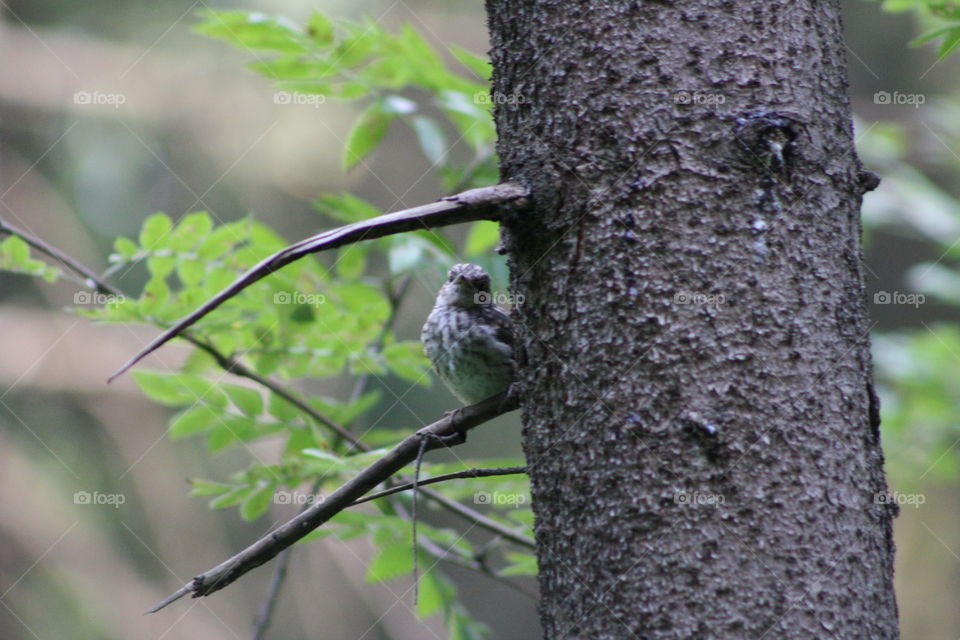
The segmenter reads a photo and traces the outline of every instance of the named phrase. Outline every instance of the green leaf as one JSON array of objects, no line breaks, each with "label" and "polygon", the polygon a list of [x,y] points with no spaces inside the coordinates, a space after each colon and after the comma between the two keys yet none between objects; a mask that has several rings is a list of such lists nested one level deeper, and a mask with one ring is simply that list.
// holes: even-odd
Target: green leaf
[{"label": "green leaf", "polygon": [[425,240],[434,247],[440,250],[441,255],[456,257],[458,253],[456,245],[439,230],[433,229],[425,229],[414,232],[414,235]]},{"label": "green leaf", "polygon": [[178,407],[192,404],[196,399],[193,393],[181,385],[176,384],[171,380],[172,376],[145,371],[133,371],[131,376],[146,396],[153,401],[165,406]]},{"label": "green leaf", "polygon": [[240,509],[240,515],[246,521],[252,521],[258,518],[269,509],[273,501],[275,487],[274,483],[261,481],[253,491],[244,500]]},{"label": "green leaf", "polygon": [[916,47],[946,34],[956,31],[960,29],[960,25],[951,25],[939,28],[921,35],[909,42],[909,46]]},{"label": "green leaf", "polygon": [[295,406],[277,394],[271,392],[269,397],[268,406],[268,414],[283,422],[291,422],[297,419],[300,414],[300,410]]},{"label": "green leaf", "polygon": [[213,383],[197,376],[178,374],[163,374],[146,371],[134,371],[132,375],[135,381],[144,393],[152,400],[165,406],[182,407],[199,402],[223,409],[226,405],[226,399]]},{"label": "green leaf", "polygon": [[412,118],[411,122],[418,139],[420,145],[426,157],[434,164],[441,164],[444,160],[449,147],[445,136],[439,125],[432,119],[426,116],[419,115]]},{"label": "green leaf", "polygon": [[194,496],[206,496],[221,495],[233,489],[233,485],[212,481],[197,479],[191,479],[189,482],[191,489],[189,495]]},{"label": "green leaf", "polygon": [[489,61],[467,50],[452,44],[449,48],[450,52],[465,66],[478,76],[478,78],[488,83],[492,74],[492,67]]},{"label": "green leaf", "polygon": [[352,194],[346,192],[339,194],[329,194],[319,197],[314,203],[314,209],[340,222],[351,223],[378,216],[380,211],[368,203]]},{"label": "green leaf", "polygon": [[388,345],[383,350],[382,354],[390,371],[402,379],[423,386],[429,386],[430,379],[426,372],[431,364],[424,354],[422,344],[418,341],[405,341]]},{"label": "green leaf", "polygon": [[30,251],[29,246],[24,240],[17,236],[9,236],[0,243],[0,255],[4,268],[22,270],[27,267],[30,261]]},{"label": "green leaf", "polygon": [[245,240],[248,235],[243,228],[235,223],[218,227],[202,239],[196,250],[197,257],[202,260],[212,260],[220,257],[228,251],[236,244]]},{"label": "green leaf", "polygon": [[256,417],[260,415],[263,411],[263,403],[261,394],[257,390],[230,384],[222,384],[221,388],[232,402],[247,416]]},{"label": "green leaf", "polygon": [[355,403],[345,404],[335,399],[322,396],[311,397],[308,402],[311,406],[337,423],[348,425],[375,406],[381,400],[382,393],[375,389],[361,396]]},{"label": "green leaf", "polygon": [[389,304],[382,293],[378,288],[363,283],[351,283],[349,284],[342,284],[331,288],[331,292],[343,303],[349,313],[372,324],[378,324],[383,322],[389,314],[390,310]]},{"label": "green leaf", "polygon": [[886,0],[882,6],[885,11],[893,13],[906,11],[914,8],[918,6],[918,0]]},{"label": "green leaf", "polygon": [[120,257],[127,261],[133,260],[137,254],[139,249],[136,243],[128,238],[120,236],[114,239],[114,249]]},{"label": "green leaf", "polygon": [[527,554],[512,552],[507,552],[506,556],[510,564],[497,573],[502,576],[536,576],[538,570],[536,557],[532,554]]},{"label": "green leaf", "polygon": [[202,281],[206,271],[206,265],[203,261],[187,258],[182,258],[176,264],[177,275],[181,282],[187,287],[192,287],[197,285]]},{"label": "green leaf", "polygon": [[[42,277],[49,282],[53,282],[60,276],[61,272],[60,268],[49,266],[44,262],[30,258],[30,247],[23,239],[17,236],[9,236],[0,242],[0,269],[5,269],[13,272]],[[75,296],[75,301],[87,293],[79,291]]]},{"label": "green leaf", "polygon": [[205,432],[218,423],[222,411],[215,408],[203,405],[199,405],[191,408],[181,413],[172,421],[169,431],[170,438],[180,439]]},{"label": "green leaf", "polygon": [[339,249],[336,265],[336,270],[339,276],[346,280],[354,280],[363,275],[366,267],[366,262],[365,251],[357,247],[357,245],[350,245]]},{"label": "green leaf", "polygon": [[418,596],[416,607],[417,614],[420,618],[425,619],[437,613],[443,608],[446,598],[444,596],[449,594],[451,590],[448,586],[442,583],[434,571],[425,571],[419,575]]},{"label": "green leaf", "polygon": [[938,49],[938,58],[943,59],[955,51],[960,44],[960,29],[957,29],[945,37],[945,38]]},{"label": "green leaf", "polygon": [[333,44],[334,40],[334,27],[332,21],[324,14],[314,9],[307,23],[307,34],[316,46],[324,48]]},{"label": "green leaf", "polygon": [[256,489],[256,487],[243,485],[236,487],[232,490],[210,501],[209,505],[211,509],[218,510],[230,507],[241,503],[249,493]]},{"label": "green leaf", "polygon": [[213,226],[212,220],[207,212],[196,212],[184,216],[173,231],[169,245],[175,252],[186,252],[195,246],[209,234]]},{"label": "green leaf", "polygon": [[258,12],[230,11],[217,11],[209,10],[200,12],[205,21],[195,26],[196,31],[207,36],[224,40],[245,49],[266,50],[281,52],[307,52],[302,40],[303,36],[296,26],[281,18],[272,18]]},{"label": "green leaf", "polygon": [[167,247],[170,240],[170,235],[173,228],[173,223],[169,216],[163,213],[155,213],[148,217],[143,224],[139,237],[139,242],[140,246],[149,251],[156,251]]},{"label": "green leaf", "polygon": [[337,60],[340,67],[347,68],[355,67],[363,63],[382,46],[390,44],[391,37],[380,27],[368,19],[362,24],[345,25],[349,33],[335,47],[331,56],[331,60]]},{"label": "green leaf", "polygon": [[352,168],[377,147],[385,135],[395,116],[383,112],[381,103],[375,103],[363,113],[355,124],[349,135],[345,149],[343,163],[344,167],[347,171]]},{"label": "green leaf", "polygon": [[15,267],[25,264],[29,259],[29,246],[24,240],[17,236],[10,236],[4,240],[0,246],[5,264],[11,267]]},{"label": "green leaf", "polygon": [[467,236],[464,251],[467,256],[476,256],[488,253],[499,242],[500,236],[500,226],[497,222],[483,220],[474,223],[471,228]]},{"label": "green leaf", "polygon": [[407,574],[412,573],[413,568],[412,547],[406,542],[384,546],[369,565],[366,577],[367,582],[385,582]]},{"label": "green leaf", "polygon": [[166,278],[173,271],[176,266],[176,258],[171,255],[152,255],[147,260],[147,268],[153,278],[160,279]]}]

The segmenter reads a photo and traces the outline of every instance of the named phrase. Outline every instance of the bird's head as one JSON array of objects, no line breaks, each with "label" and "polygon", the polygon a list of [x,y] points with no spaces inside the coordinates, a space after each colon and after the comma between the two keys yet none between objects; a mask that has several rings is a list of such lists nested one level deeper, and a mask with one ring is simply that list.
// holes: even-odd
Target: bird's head
[{"label": "bird's head", "polygon": [[439,292],[437,304],[454,306],[465,308],[492,304],[491,287],[490,277],[482,267],[474,264],[457,264],[450,268],[447,280]]}]

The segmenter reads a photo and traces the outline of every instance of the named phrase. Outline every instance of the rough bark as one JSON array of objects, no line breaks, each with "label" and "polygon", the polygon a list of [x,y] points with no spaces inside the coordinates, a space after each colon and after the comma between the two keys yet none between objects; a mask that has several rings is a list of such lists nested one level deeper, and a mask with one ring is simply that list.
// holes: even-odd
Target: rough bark
[{"label": "rough bark", "polygon": [[886,490],[871,369],[859,239],[859,198],[874,182],[855,157],[838,2],[834,0],[732,0],[607,2],[580,0],[487,0],[491,34],[496,113],[503,178],[530,185],[535,209],[505,221],[505,242],[516,292],[525,302],[515,310],[527,361],[521,373],[525,448],[533,490],[544,632],[546,638],[897,638],[897,617],[892,585],[892,510],[876,498]]}]

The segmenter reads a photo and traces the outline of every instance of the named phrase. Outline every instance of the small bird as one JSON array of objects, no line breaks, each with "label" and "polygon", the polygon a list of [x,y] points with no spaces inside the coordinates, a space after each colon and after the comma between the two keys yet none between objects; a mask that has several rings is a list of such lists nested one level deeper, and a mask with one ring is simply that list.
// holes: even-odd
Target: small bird
[{"label": "small bird", "polygon": [[466,404],[475,404],[507,390],[515,379],[515,370],[513,321],[507,314],[494,305],[489,276],[483,268],[474,264],[457,264],[450,268],[447,280],[440,290],[433,308],[421,332],[421,338],[425,352],[437,374],[454,395]]}]

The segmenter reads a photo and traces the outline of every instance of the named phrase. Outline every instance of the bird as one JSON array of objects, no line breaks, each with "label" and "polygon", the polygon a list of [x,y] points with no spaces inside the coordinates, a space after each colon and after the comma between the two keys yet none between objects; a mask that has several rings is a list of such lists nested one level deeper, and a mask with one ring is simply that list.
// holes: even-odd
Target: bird
[{"label": "bird", "polygon": [[508,390],[515,379],[516,371],[514,323],[509,315],[494,305],[489,274],[477,264],[456,264],[449,269],[447,279],[438,292],[435,304],[424,325],[421,334],[424,351],[437,375],[457,398],[466,404],[475,404]]}]

